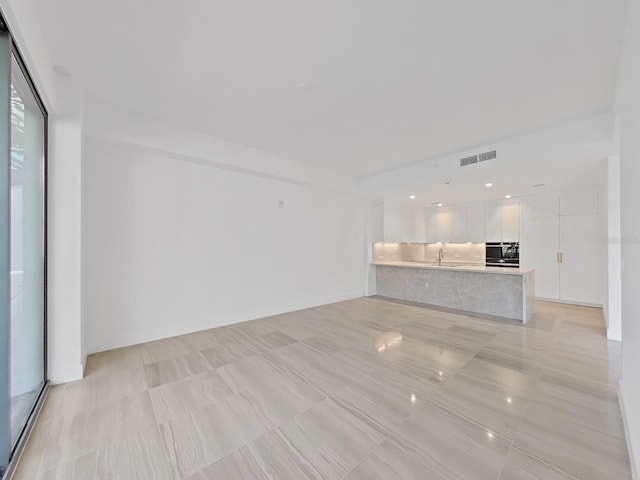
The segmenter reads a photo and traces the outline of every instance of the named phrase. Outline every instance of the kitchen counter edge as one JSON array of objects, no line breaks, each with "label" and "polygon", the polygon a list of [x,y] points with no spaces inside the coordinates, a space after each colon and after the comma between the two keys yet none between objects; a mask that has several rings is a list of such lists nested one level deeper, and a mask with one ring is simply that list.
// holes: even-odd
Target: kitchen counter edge
[{"label": "kitchen counter edge", "polygon": [[372,265],[379,266],[422,269],[429,269],[450,271],[497,274],[516,275],[525,275],[533,271],[533,269],[526,269],[502,267],[490,267],[479,265],[444,266],[432,265],[416,262],[396,261],[394,262],[372,262]]}]

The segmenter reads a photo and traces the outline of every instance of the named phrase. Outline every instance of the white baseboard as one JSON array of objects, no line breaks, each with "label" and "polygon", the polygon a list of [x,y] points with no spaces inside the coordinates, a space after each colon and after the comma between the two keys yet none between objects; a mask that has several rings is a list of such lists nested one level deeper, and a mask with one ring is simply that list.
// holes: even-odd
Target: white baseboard
[{"label": "white baseboard", "polygon": [[622,332],[617,331],[616,333],[612,333],[612,330],[609,328],[607,328],[607,339],[610,340],[620,342],[622,341],[620,334]]},{"label": "white baseboard", "polygon": [[163,339],[186,334],[193,333],[207,329],[237,324],[248,321],[301,310],[363,297],[364,291],[358,290],[339,295],[312,298],[300,301],[267,306],[256,309],[240,311],[232,315],[224,315],[224,318],[209,324],[204,324],[182,330],[177,328],[150,335],[146,332],[139,331],[127,336],[120,337],[117,342],[107,342],[88,346],[88,353],[92,354],[110,350]]},{"label": "white baseboard", "polygon": [[55,368],[49,370],[48,375],[49,379],[52,384],[59,384],[66,383],[82,379],[84,374],[84,366],[80,363],[74,365],[68,365],[62,366]]},{"label": "white baseboard", "polygon": [[535,300],[538,301],[561,304],[579,306],[594,308],[603,308],[603,304],[598,304],[581,302],[577,302],[557,299],[552,299],[541,297],[535,297]]},{"label": "white baseboard", "polygon": [[629,456],[631,468],[632,480],[640,480],[639,472],[639,468],[635,460],[634,455],[634,451],[631,437],[628,425],[627,412],[625,407],[624,396],[623,382],[621,380],[619,383],[618,396],[620,409],[624,428],[625,437],[627,445]]}]

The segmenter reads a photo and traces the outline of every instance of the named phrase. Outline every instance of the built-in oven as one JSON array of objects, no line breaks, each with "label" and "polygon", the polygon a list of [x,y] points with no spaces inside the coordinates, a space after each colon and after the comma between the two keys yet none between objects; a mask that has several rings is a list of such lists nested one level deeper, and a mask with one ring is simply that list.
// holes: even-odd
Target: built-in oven
[{"label": "built-in oven", "polygon": [[503,267],[510,267],[515,268],[519,267],[519,242],[497,242],[493,243],[486,243],[486,266]]}]

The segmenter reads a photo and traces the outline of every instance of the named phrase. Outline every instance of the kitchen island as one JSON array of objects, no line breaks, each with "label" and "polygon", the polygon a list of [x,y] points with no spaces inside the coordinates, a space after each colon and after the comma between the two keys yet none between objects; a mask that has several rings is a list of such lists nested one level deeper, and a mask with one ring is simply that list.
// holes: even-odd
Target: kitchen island
[{"label": "kitchen island", "polygon": [[533,300],[535,289],[535,271],[516,268],[487,267],[482,265],[454,264],[434,264],[430,262],[386,261],[373,263],[376,267],[376,287],[378,295],[402,300],[415,302],[467,312],[513,319],[526,323],[530,320],[533,314]]}]

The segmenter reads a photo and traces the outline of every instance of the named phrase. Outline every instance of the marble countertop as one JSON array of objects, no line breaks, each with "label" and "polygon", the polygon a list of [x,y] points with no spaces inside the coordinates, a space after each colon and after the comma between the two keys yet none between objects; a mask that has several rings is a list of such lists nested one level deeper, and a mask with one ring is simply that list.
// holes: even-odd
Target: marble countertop
[{"label": "marble countertop", "polygon": [[380,266],[386,266],[407,268],[426,269],[467,272],[474,272],[511,275],[523,275],[533,271],[533,269],[507,268],[501,267],[492,267],[483,265],[444,263],[441,267],[430,262],[389,261],[383,262],[373,262],[373,265]]}]

